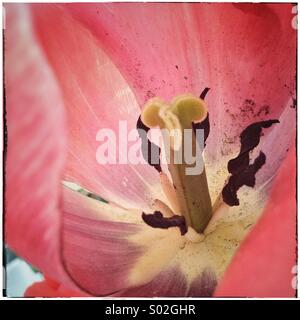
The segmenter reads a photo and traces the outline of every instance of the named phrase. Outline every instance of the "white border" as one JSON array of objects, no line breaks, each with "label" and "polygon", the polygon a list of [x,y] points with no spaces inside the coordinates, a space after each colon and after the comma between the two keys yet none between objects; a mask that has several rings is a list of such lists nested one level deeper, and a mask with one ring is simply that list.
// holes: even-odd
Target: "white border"
[{"label": "white border", "polygon": [[[75,298],[47,298],[47,300],[83,300],[81,299],[91,300],[153,300],[157,301],[162,299],[167,300],[193,301],[198,300],[242,300],[246,299],[255,300],[293,300],[296,298],[219,298],[215,297],[211,298],[113,298],[91,297],[79,298],[73,297]],[[48,3],[66,3],[70,2],[79,3],[85,2],[81,0],[65,1],[60,0],[52,1],[40,1],[42,0],[30,1],[10,0],[1,3],[39,3],[43,2]],[[298,222],[297,226],[298,238],[298,275],[300,270],[299,261],[299,255],[300,251],[299,242],[300,233],[299,210],[299,206],[300,192],[298,187],[297,192],[298,203],[297,201],[297,214]],[[242,3],[246,2],[261,3],[261,2],[268,3],[295,3],[292,1],[283,1],[277,0],[269,1],[251,1],[247,0],[235,1],[213,1],[210,0],[202,2],[238,2]],[[13,300],[45,300],[45,298],[9,298],[3,297],[1,290],[0,295],[0,300],[4,299]],[[3,118],[1,115],[0,126],[0,132],[1,136],[0,138],[1,150],[3,151]],[[3,231],[3,199],[1,195],[0,200],[1,215],[0,224],[0,230]],[[299,47],[299,34],[297,40],[297,57],[298,61],[297,66],[297,74],[299,75],[300,52]],[[0,58],[1,62],[0,67],[0,73],[3,74],[2,66],[3,56],[3,44],[1,38],[0,45]],[[300,148],[299,117],[298,113],[297,126],[297,147],[299,152]],[[105,2],[148,2],[146,1],[136,1],[132,0],[126,1],[115,0],[109,1],[95,1],[91,0],[90,3]],[[3,190],[3,172],[1,169],[0,177],[0,185],[1,193]],[[3,268],[1,268],[0,279],[0,289],[3,288]],[[0,96],[1,101],[3,101],[3,76],[2,78]],[[167,1],[152,0],[151,2],[185,2],[179,0]],[[5,22],[2,15],[3,11],[1,5],[1,26]],[[1,152],[0,159],[2,169],[3,166],[3,152]],[[297,160],[297,171],[300,172],[300,162]],[[300,93],[300,85],[298,80],[297,83],[297,92]],[[0,258],[0,262],[3,266],[3,255],[1,252]],[[0,241],[1,248],[3,246],[3,240],[1,236]],[[3,116],[3,103],[1,103],[1,113]],[[297,182],[299,186],[299,175],[297,175]],[[299,280],[298,282],[298,300],[299,298]],[[190,2],[201,2],[199,1],[187,1]],[[296,2],[299,8],[299,1]]]}]

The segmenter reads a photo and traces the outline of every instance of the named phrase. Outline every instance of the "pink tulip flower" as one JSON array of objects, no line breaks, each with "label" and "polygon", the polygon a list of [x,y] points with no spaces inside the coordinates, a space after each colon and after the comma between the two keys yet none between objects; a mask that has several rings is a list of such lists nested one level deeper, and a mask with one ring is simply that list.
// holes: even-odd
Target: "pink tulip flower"
[{"label": "pink tulip flower", "polygon": [[[5,5],[5,82],[7,137],[5,209],[5,240],[11,249],[46,275],[45,282],[35,284],[26,291],[28,296],[212,296],[290,297],[295,295],[293,267],[296,263],[295,145],[296,115],[295,111],[296,37],[292,4],[222,4],[102,3],[98,4],[59,4]],[[96,138],[99,129],[109,128],[117,132],[120,119],[126,122],[129,129],[135,129],[139,117],[146,119],[144,106],[151,98],[158,97],[167,103],[181,94],[191,94],[197,98],[202,92],[201,99],[194,98],[209,114],[209,133],[204,151],[206,179],[190,188],[183,198],[177,198],[181,191],[161,167],[161,172],[148,164],[99,164],[95,156],[100,143]],[[194,215],[188,212],[180,217],[177,208],[186,203],[195,211],[194,203],[201,200],[210,210],[209,219],[197,229]],[[106,200],[100,201],[69,188],[67,182],[71,182]],[[176,223],[184,221],[184,232]],[[183,184],[189,186],[190,180],[184,177]]]}]

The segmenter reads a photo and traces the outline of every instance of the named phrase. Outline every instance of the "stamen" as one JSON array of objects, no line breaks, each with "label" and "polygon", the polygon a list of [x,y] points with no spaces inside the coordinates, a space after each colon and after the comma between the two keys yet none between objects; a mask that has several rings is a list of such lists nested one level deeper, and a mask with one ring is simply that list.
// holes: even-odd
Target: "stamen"
[{"label": "stamen", "polygon": [[184,217],[175,215],[169,218],[165,217],[163,217],[162,213],[158,211],[156,211],[152,214],[148,214],[142,213],[142,217],[145,223],[149,225],[154,228],[158,228],[167,229],[171,227],[179,227],[181,234],[182,235],[186,234],[187,230],[187,229]]},{"label": "stamen", "polygon": [[250,158],[250,152],[259,144],[262,131],[263,128],[267,128],[271,127],[274,123],[279,123],[279,120],[275,119],[276,120],[270,120],[257,122],[250,125],[243,130],[240,136],[241,146],[240,151],[238,156],[228,162],[228,171],[232,174],[236,173],[249,164]]},{"label": "stamen", "polygon": [[200,95],[200,97],[203,101],[204,100],[206,96],[210,89],[211,88],[206,87],[202,92]]},{"label": "stamen", "polygon": [[224,202],[230,206],[239,206],[239,200],[237,196],[237,192],[243,185],[254,188],[255,184],[255,176],[261,167],[265,164],[266,158],[265,154],[261,151],[259,155],[255,160],[254,163],[250,165],[246,165],[241,171],[234,174],[230,176],[228,182],[223,189],[222,194]]},{"label": "stamen", "polygon": [[232,159],[228,162],[228,170],[231,175],[227,183],[224,187],[222,191],[222,197],[224,202],[230,206],[235,206],[239,205],[239,200],[237,196],[237,192],[242,186],[255,187],[255,176],[259,169],[264,165],[266,161],[266,157],[264,153],[260,152],[259,156],[255,159],[253,164],[250,164],[250,152],[259,144],[262,130],[264,128],[268,128],[272,125],[279,122],[279,120],[270,120],[266,121],[263,121],[251,124],[240,134],[241,148],[239,154],[236,158]]},{"label": "stamen", "polygon": [[[162,129],[167,129],[170,134],[169,141],[163,140],[167,146],[170,144],[173,152],[170,151],[168,167],[172,177],[175,192],[179,207],[178,210],[185,218],[187,225],[192,227],[199,233],[203,232],[212,215],[212,207],[204,167],[201,173],[187,175],[187,171],[195,166],[187,163],[184,154],[185,149],[189,148],[194,155],[197,145],[195,130],[193,132],[193,126],[194,122],[198,122],[202,123],[205,119],[208,124],[207,109],[204,101],[189,94],[176,97],[169,105],[156,98],[151,100],[145,105],[141,118],[142,122],[150,128],[158,126]],[[191,135],[192,141],[189,141],[189,145],[184,145],[183,133],[186,128],[195,134]],[[174,130],[181,133],[175,137],[171,135]],[[178,163],[177,158],[181,158],[181,163]],[[203,161],[201,153],[200,155],[201,159],[196,159]],[[206,131],[206,138],[208,134]]]}]

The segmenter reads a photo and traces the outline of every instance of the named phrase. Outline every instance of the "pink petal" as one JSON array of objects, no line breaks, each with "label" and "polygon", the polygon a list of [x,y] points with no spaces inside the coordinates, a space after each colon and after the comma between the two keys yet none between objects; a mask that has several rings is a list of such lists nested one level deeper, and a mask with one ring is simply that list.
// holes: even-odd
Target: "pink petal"
[{"label": "pink petal", "polygon": [[[6,173],[7,171],[7,187],[6,194],[7,204],[5,232],[7,244],[21,256],[69,290],[81,293],[81,289],[99,295],[103,295],[132,286],[137,286],[151,280],[171,258],[181,238],[179,230],[159,230],[148,227],[141,221],[141,211],[133,213],[117,207],[113,211],[109,205],[102,203],[71,191],[72,196],[61,197],[61,190],[60,186],[66,145],[65,132],[64,106],[54,77],[30,29],[30,16],[26,6],[7,5],[7,14],[5,77],[7,104],[8,146]],[[175,243],[175,247],[168,251],[161,259],[139,260],[141,253],[152,253],[160,252],[165,244],[168,249]],[[129,234],[133,236],[130,243],[127,238]],[[140,234],[135,231],[145,230]],[[122,222],[124,215],[127,220]]]},{"label": "pink petal", "polygon": [[26,291],[24,295],[26,297],[46,297],[50,298],[61,297],[85,297],[89,296],[83,293],[78,291],[68,290],[58,283],[48,278],[45,279],[45,280],[38,282],[35,283],[26,289]]},{"label": "pink petal", "polygon": [[295,296],[295,287],[296,243],[296,163],[295,150],[293,149],[282,166],[275,182],[274,188],[271,195],[263,216],[241,247],[233,260],[215,294],[217,296],[240,296],[263,297],[291,297]]},{"label": "pink petal", "polygon": [[58,291],[54,288],[50,286],[49,285],[46,281],[41,281],[35,283],[26,289],[24,296],[27,297],[49,297],[47,298],[54,297],[58,297],[59,295]]},{"label": "pink petal", "polygon": [[55,79],[42,53],[36,43],[36,39],[31,33],[29,12],[24,5],[13,5],[7,4],[6,9],[5,52],[5,78],[7,121],[7,139],[8,143],[6,165],[6,187],[5,198],[6,202],[5,223],[5,239],[9,246],[18,254],[38,268],[55,278],[62,279],[69,286],[71,282],[61,266],[59,249],[60,215],[58,205],[59,187],[65,151],[65,139],[63,105]]},{"label": "pink petal", "polygon": [[296,55],[296,31],[292,27],[292,4],[286,4],[178,4],[156,4],[152,3],[126,4],[113,3],[109,4],[67,4],[66,6],[75,17],[86,25],[97,37],[105,50],[116,63],[133,89],[141,104],[152,96],[158,96],[168,100],[180,93],[190,92],[198,96],[205,87],[211,87],[207,100],[212,127],[207,152],[211,160],[218,160],[222,155],[234,152],[239,134],[249,123],[262,119],[279,117],[295,89]]},{"label": "pink petal", "polygon": [[[96,152],[101,143],[96,140],[97,132],[103,128],[110,128],[118,135],[119,121],[127,121],[128,131],[136,127],[136,123],[140,114],[140,110],[129,88],[117,69],[99,47],[97,42],[90,32],[66,13],[64,9],[49,5],[31,5],[34,14],[36,30],[63,92],[68,122],[68,154],[64,177],[67,180],[73,181],[108,200],[119,204],[125,207],[145,207],[155,198],[160,197],[159,177],[156,171],[147,164],[131,165],[124,164],[120,165],[100,165],[96,159]],[[129,142],[129,146],[134,144]]]},{"label": "pink petal", "polygon": [[140,254],[141,249],[137,247],[132,246],[126,238],[137,232],[139,227],[134,224],[129,224],[107,221],[103,221],[103,208],[94,200],[73,191],[66,189],[64,192],[64,207],[62,237],[62,256],[66,268],[73,279],[80,287],[94,295],[107,295],[128,286],[126,278],[134,262]]},{"label": "pink petal", "polygon": [[178,250],[182,242],[180,232],[175,227],[167,230],[155,229],[145,225],[138,210],[129,212],[123,209],[111,206],[65,188],[63,199],[63,203],[62,252],[62,259],[69,274],[76,284],[85,291],[96,296],[110,295],[116,292],[127,288],[139,286],[151,281],[168,263]]}]

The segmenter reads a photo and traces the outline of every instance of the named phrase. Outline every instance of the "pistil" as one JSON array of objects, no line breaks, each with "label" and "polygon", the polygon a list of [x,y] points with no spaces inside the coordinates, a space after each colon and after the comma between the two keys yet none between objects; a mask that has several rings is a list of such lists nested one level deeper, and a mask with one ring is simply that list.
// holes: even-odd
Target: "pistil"
[{"label": "pistil", "polygon": [[[172,178],[173,188],[173,192],[176,196],[176,201],[172,200],[170,202],[180,212],[175,212],[175,214],[183,215],[187,225],[195,229],[198,233],[202,233],[207,225],[212,215],[212,206],[209,193],[202,152],[203,146],[200,146],[193,125],[196,122],[204,121],[207,115],[207,109],[204,101],[191,95],[184,95],[176,97],[170,104],[168,104],[157,98],[150,100],[145,106],[141,118],[142,122],[150,128],[159,127],[163,132],[163,136],[165,147],[167,153],[168,167]],[[195,173],[195,164],[187,161],[186,156],[189,152],[193,154],[189,155],[194,158],[197,164],[202,161],[201,171]],[[188,131],[190,139],[184,138]]]}]

